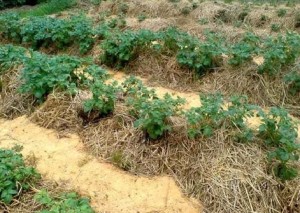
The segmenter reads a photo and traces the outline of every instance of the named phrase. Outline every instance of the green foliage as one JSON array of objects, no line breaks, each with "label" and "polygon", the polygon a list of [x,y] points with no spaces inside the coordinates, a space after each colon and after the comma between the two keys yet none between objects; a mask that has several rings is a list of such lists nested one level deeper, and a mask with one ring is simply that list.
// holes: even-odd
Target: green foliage
[{"label": "green foliage", "polygon": [[19,16],[17,14],[13,13],[8,13],[0,16],[0,31],[3,37],[12,41],[20,43],[22,40],[22,38],[20,34],[21,30],[21,20]]},{"label": "green foliage", "polygon": [[21,72],[21,78],[22,84],[20,88],[20,93],[28,93],[34,95],[39,101],[43,101],[48,94],[56,88],[65,90],[66,89],[71,92],[75,92],[77,86],[80,82],[79,78],[75,75],[74,70],[82,66],[81,60],[77,58],[66,56],[61,56],[47,57],[44,55],[33,52],[30,59],[25,60],[24,66]]},{"label": "green foliage", "polygon": [[29,189],[30,185],[40,178],[40,175],[36,172],[34,168],[25,166],[22,155],[15,152],[11,150],[0,149],[0,202],[5,202],[3,203],[9,204],[15,196],[20,195],[21,192]]},{"label": "green foliage", "polygon": [[130,61],[137,57],[138,54],[141,49],[146,48],[151,44],[151,41],[155,40],[155,33],[148,30],[141,30],[137,32],[128,30],[123,32],[115,34],[114,36],[108,38],[102,42],[101,47],[104,51],[100,58],[102,62],[110,66],[118,67],[122,67],[126,65]]},{"label": "green foliage", "polygon": [[31,44],[34,49],[37,49],[43,46],[46,47],[53,45],[58,48],[61,49],[75,44],[79,46],[80,53],[84,54],[89,51],[92,47],[94,42],[93,35],[93,30],[91,21],[82,16],[74,16],[68,19],[59,19],[48,17],[34,17],[27,19],[21,19],[21,17],[15,14],[8,14],[0,17],[0,23],[4,23],[3,24],[0,29],[4,37],[20,43]]},{"label": "green foliage", "polygon": [[103,0],[90,0],[91,3],[95,5],[100,5],[102,1]]},{"label": "green foliage", "polygon": [[278,17],[283,17],[287,14],[287,10],[283,8],[282,8],[278,10],[277,9],[277,13]]},{"label": "green foliage", "polygon": [[186,6],[181,9],[181,14],[186,15],[190,14],[190,13],[192,10],[192,8],[188,6]]},{"label": "green foliage", "polygon": [[292,71],[285,76],[284,78],[285,82],[289,85],[290,92],[295,95],[296,94],[300,92],[300,67],[298,67],[298,71],[296,70]]},{"label": "green foliage", "polygon": [[296,170],[291,166],[290,167],[289,162],[298,161],[299,157],[300,146],[297,140],[298,135],[297,128],[297,124],[289,116],[287,111],[280,108],[272,107],[268,113],[262,111],[258,112],[262,119],[262,123],[259,127],[259,137],[263,139],[266,145],[271,147],[274,149],[268,155],[270,160],[275,160],[276,164],[274,171],[277,176],[285,180],[289,180],[294,178],[297,174]]},{"label": "green foliage", "polygon": [[78,194],[73,192],[71,193],[65,193],[54,197],[50,196],[48,192],[44,190],[41,190],[40,192],[35,195],[35,200],[42,205],[44,210],[39,211],[39,213],[62,213],[66,212],[73,213],[94,213],[94,210],[91,208],[89,199],[85,198],[81,198]]},{"label": "green foliage", "polygon": [[230,53],[231,55],[228,63],[235,66],[241,65],[243,63],[252,59],[253,55],[254,55],[258,54],[259,50],[259,46],[261,41],[260,38],[252,33],[246,33],[240,42],[237,43],[231,46]]},{"label": "green foliage", "polygon": [[26,0],[1,0],[0,3],[0,9],[3,9],[7,7],[19,6],[25,4],[26,2]]},{"label": "green foliage", "polygon": [[177,60],[179,64],[190,69],[194,70],[199,75],[203,74],[207,71],[209,71],[218,66],[218,61],[222,60],[221,55],[226,51],[223,38],[215,34],[211,33],[206,33],[206,40],[202,42],[194,39],[187,39],[180,44],[180,49],[177,54]]},{"label": "green foliage", "polygon": [[272,24],[271,26],[271,30],[274,32],[279,32],[281,27],[279,24]]},{"label": "green foliage", "polygon": [[300,53],[300,35],[296,33],[287,32],[286,36],[279,35],[279,36],[275,38],[271,37],[266,40],[263,44],[262,48],[261,53],[264,59],[264,63],[263,64],[259,66],[259,73],[266,73],[270,75],[273,75],[278,73],[281,69],[283,67],[294,63],[297,57],[299,57]]},{"label": "green foliage", "polygon": [[118,82],[114,82],[110,84],[105,84],[104,82],[100,81],[95,81],[90,87],[91,90],[93,95],[91,99],[85,101],[84,104],[84,112],[87,113],[94,111],[96,111],[100,113],[100,115],[104,116],[109,114],[113,112],[114,111],[115,103],[117,97],[116,94],[118,90],[117,83]]},{"label": "green foliage", "polygon": [[143,21],[147,18],[146,14],[141,14],[137,17],[139,22],[141,22]]},{"label": "green foliage", "polygon": [[197,137],[201,135],[208,137],[213,135],[214,130],[221,128],[223,126],[230,129],[239,129],[239,134],[235,136],[237,140],[241,142],[251,141],[253,138],[253,132],[249,129],[245,123],[245,118],[250,117],[253,113],[253,109],[254,107],[248,104],[248,100],[246,96],[234,96],[230,98],[229,103],[227,107],[225,105],[223,96],[221,94],[217,93],[218,94],[200,95],[201,102],[201,106],[196,108],[192,108],[186,112],[185,116],[186,116],[188,124],[188,133],[189,137],[193,138]]},{"label": "green foliage", "polygon": [[185,101],[178,97],[175,99],[171,97],[171,95],[167,94],[161,99],[157,97],[154,92],[145,88],[140,81],[132,77],[126,80],[123,85],[125,89],[125,94],[128,95],[127,104],[130,108],[130,113],[138,119],[134,123],[135,127],[141,128],[142,130],[146,132],[148,136],[152,139],[156,139],[162,136],[166,132],[172,130],[171,126],[168,122],[168,119],[172,116],[178,115],[181,111],[180,107]]},{"label": "green foliage", "polygon": [[26,49],[18,47],[15,47],[11,45],[6,45],[8,46],[0,46],[0,75],[5,72],[13,66],[22,64],[23,61],[25,57],[26,51]]},{"label": "green foliage", "polygon": [[209,20],[206,18],[202,18],[198,20],[198,23],[202,25],[205,25],[209,23]]},{"label": "green foliage", "polygon": [[202,106],[196,108],[192,108],[186,112],[186,116],[188,124],[188,133],[189,137],[194,138],[200,135],[209,136],[213,134],[214,129],[219,128],[222,123],[224,119],[224,113],[223,104],[224,104],[223,100],[223,96],[219,94],[212,94],[208,95],[201,95],[200,97]]},{"label": "green foliage", "polygon": [[80,59],[80,58],[63,55],[53,56],[52,57],[32,51],[27,51],[23,48],[22,48],[9,45],[0,47],[0,67],[6,67],[11,66],[14,64],[22,64],[20,92],[23,93],[29,93],[36,97],[39,101],[43,101],[50,92],[55,89],[59,89],[66,90],[72,93],[76,91],[77,87],[87,85],[92,82],[97,78],[103,80],[107,79],[107,73],[102,69],[94,64],[88,59]]}]

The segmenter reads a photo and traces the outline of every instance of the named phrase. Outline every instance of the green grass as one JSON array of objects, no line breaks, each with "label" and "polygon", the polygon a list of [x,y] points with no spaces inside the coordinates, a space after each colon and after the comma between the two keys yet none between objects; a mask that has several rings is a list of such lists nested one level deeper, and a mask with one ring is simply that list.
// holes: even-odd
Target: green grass
[{"label": "green grass", "polygon": [[49,0],[48,2],[39,4],[31,9],[27,10],[17,10],[18,13],[23,17],[40,16],[49,15],[60,12],[69,8],[75,5],[76,4],[76,0]]}]

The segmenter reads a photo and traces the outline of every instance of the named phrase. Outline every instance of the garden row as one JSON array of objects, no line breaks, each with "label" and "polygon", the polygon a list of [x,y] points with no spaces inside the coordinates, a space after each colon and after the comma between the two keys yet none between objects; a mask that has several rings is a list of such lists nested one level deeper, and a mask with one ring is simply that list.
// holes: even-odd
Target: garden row
[{"label": "garden row", "polygon": [[[142,130],[147,138],[154,140],[163,137],[167,137],[172,130],[170,119],[175,116],[183,117],[187,122],[187,135],[192,140],[200,137],[210,137],[219,129],[225,129],[231,132],[232,138],[238,142],[258,142],[270,150],[268,154],[270,161],[274,167],[275,174],[282,179],[288,180],[297,176],[297,169],[293,167],[293,162],[298,162],[300,147],[298,139],[297,125],[284,109],[275,107],[266,112],[259,107],[248,103],[247,96],[235,96],[226,101],[221,94],[201,95],[201,106],[187,110],[183,110],[184,99],[179,97],[175,98],[168,94],[161,98],[157,94],[143,85],[141,81],[131,76],[120,85],[116,82],[108,82],[109,77],[105,71],[88,60],[64,55],[56,56],[50,56],[15,46],[0,46],[0,74],[3,74],[17,65],[21,67],[19,92],[28,94],[36,98],[37,102],[43,102],[53,90],[75,94],[80,90],[87,90],[91,91],[91,97],[84,100],[82,107],[88,118],[90,114],[96,115],[97,119],[113,114],[117,101],[125,102],[129,114],[135,118],[134,126]],[[259,117],[261,123],[258,130],[248,128],[247,119],[255,116]],[[120,96],[125,98],[117,100]]]},{"label": "garden row", "polygon": [[[13,150],[0,149],[0,208],[3,207],[5,211],[5,206],[11,204],[15,199],[19,199],[26,191],[30,191],[34,185],[38,184],[41,180],[41,175],[32,167],[25,165],[22,155]],[[57,195],[50,195],[46,189],[39,189],[34,196],[34,200],[38,203],[38,207],[36,212],[44,213],[57,212],[83,212],[90,213],[94,212],[90,206],[88,198],[80,198],[77,194],[73,192],[69,193],[64,193]]]},{"label": "garden row", "polygon": [[[273,76],[282,72],[282,70],[286,70],[298,60],[300,55],[300,35],[292,32],[288,32],[284,35],[279,35],[276,37],[261,38],[250,32],[246,33],[237,43],[229,44],[226,39],[215,33],[209,32],[205,32],[205,39],[201,40],[187,33],[172,27],[156,32],[148,30],[130,31],[132,30],[124,30],[125,23],[123,19],[116,18],[109,21],[106,21],[94,27],[92,21],[82,16],[77,16],[64,19],[59,19],[48,17],[34,17],[27,19],[21,19],[17,14],[7,14],[0,17],[0,32],[3,38],[38,49],[42,47],[54,47],[59,49],[63,49],[77,44],[82,54],[88,53],[99,40],[102,51],[100,58],[101,63],[112,67],[121,68],[136,58],[143,52],[150,51],[154,54],[161,54],[169,56],[176,56],[177,62],[180,66],[188,68],[195,71],[199,76],[212,71],[226,63],[234,67],[238,67],[244,64],[248,64],[253,62],[253,58],[258,57],[262,59],[261,63],[256,64],[258,73]],[[289,85],[292,92],[296,93],[300,91],[300,74],[298,70],[289,72],[285,72],[284,82]]]}]

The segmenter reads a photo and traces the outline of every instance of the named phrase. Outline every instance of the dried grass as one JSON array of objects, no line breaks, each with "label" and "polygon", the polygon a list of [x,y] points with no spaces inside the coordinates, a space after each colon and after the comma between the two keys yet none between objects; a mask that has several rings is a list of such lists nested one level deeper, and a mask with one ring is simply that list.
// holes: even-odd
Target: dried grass
[{"label": "dried grass", "polygon": [[34,113],[30,116],[30,120],[39,125],[43,127],[57,130],[62,137],[65,134],[73,132],[77,132],[80,127],[82,123],[77,113],[80,112],[82,105],[82,98],[80,94],[78,94],[74,97],[69,94],[54,91],[54,92],[50,94],[45,102],[41,107],[36,109]]},{"label": "dried grass", "polygon": [[149,86],[159,86],[163,85],[168,88],[175,89],[178,91],[187,91],[196,90],[198,82],[196,81],[195,74],[193,71],[180,67],[178,64],[175,56],[167,56],[149,51],[150,52],[143,52],[139,54],[138,58],[128,64],[126,68],[130,74],[138,75],[144,77],[148,79],[147,82]]},{"label": "dried grass", "polygon": [[34,98],[30,95],[18,93],[18,89],[21,83],[20,80],[19,71],[20,67],[13,67],[9,69],[11,70],[7,70],[4,75],[1,75],[0,79],[2,83],[1,99],[0,104],[0,117],[2,117],[8,119],[13,119],[22,115],[28,115],[34,110],[35,106],[35,102]]}]

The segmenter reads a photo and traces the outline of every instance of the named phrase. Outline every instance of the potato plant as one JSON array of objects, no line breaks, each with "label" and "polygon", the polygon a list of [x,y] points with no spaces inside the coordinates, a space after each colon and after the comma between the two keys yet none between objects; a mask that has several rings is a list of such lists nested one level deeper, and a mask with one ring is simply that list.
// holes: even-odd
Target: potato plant
[{"label": "potato plant", "polygon": [[105,116],[113,112],[115,107],[115,102],[117,98],[118,87],[117,86],[117,82],[114,82],[110,84],[107,84],[102,81],[96,81],[90,85],[90,88],[92,92],[92,98],[85,101],[83,106],[85,114],[86,113],[95,112],[99,112],[100,116]]},{"label": "potato plant", "polygon": [[6,68],[15,64],[22,64],[21,77],[21,85],[19,89],[20,93],[27,93],[33,95],[38,101],[43,102],[49,93],[55,89],[66,90],[72,93],[76,91],[77,87],[86,87],[96,79],[103,80],[107,79],[108,76],[105,70],[97,66],[91,61],[88,59],[84,59],[65,55],[51,56],[32,51],[30,51],[20,47],[16,47],[9,45],[0,47],[0,67]]},{"label": "potato plant", "polygon": [[148,30],[141,30],[137,32],[128,30],[123,32],[118,33],[110,37],[103,41],[101,47],[104,51],[100,58],[102,63],[106,64],[110,66],[119,67],[119,68],[123,67],[130,61],[131,61],[137,57],[139,52],[143,49],[147,48],[151,43],[151,42],[155,40],[156,34]]},{"label": "potato plant", "polygon": [[66,19],[59,19],[48,17],[32,17],[28,19],[21,19],[21,17],[16,14],[8,14],[0,17],[0,23],[4,23],[0,28],[2,35],[6,38],[11,39],[17,42],[21,43],[30,44],[34,49],[38,49],[43,46],[43,47],[47,47],[53,45],[60,49],[73,45],[78,44],[80,52],[83,54],[87,52],[92,48],[94,43],[93,34],[93,29],[91,21],[81,16],[74,16],[70,18]]},{"label": "potato plant", "polygon": [[261,39],[257,36],[252,33],[246,33],[242,39],[242,40],[232,45],[230,49],[230,58],[228,62],[231,65],[238,66],[246,62],[251,60],[253,56],[257,55],[259,51],[259,46],[261,42]]},{"label": "potato plant", "polygon": [[26,3],[26,0],[1,0],[0,3],[0,9],[4,9],[5,8],[14,6],[18,6],[22,5]]},{"label": "potato plant", "polygon": [[280,35],[275,38],[270,37],[264,41],[262,48],[259,54],[263,56],[264,60],[264,63],[258,67],[259,74],[266,73],[270,75],[274,75],[278,73],[284,67],[291,64],[295,63],[295,61],[300,55],[300,34],[288,32],[285,36]]},{"label": "potato plant", "polygon": [[168,122],[168,119],[172,116],[178,115],[181,111],[180,107],[186,101],[183,99],[178,97],[175,99],[171,97],[171,95],[167,94],[162,98],[158,98],[154,92],[146,89],[138,79],[130,78],[125,81],[123,85],[127,94],[127,104],[132,115],[136,117],[136,121],[134,122],[134,126],[141,129],[146,132],[150,139],[157,139],[162,136],[167,132],[172,130],[171,126]]},{"label": "potato plant", "polygon": [[215,34],[210,33],[206,33],[206,40],[197,42],[193,39],[194,40],[189,39],[188,43],[183,43],[183,44],[177,54],[177,60],[179,64],[190,69],[195,71],[199,75],[205,74],[208,71],[210,71],[217,67],[220,60],[222,60],[222,55],[226,50],[221,37]]},{"label": "potato plant", "polygon": [[187,111],[185,115],[188,123],[188,133],[189,137],[194,138],[200,135],[209,136],[213,134],[214,129],[216,129],[220,127],[224,119],[224,113],[223,104],[224,104],[222,95],[220,94],[212,94],[208,95],[201,95],[200,97],[202,106],[195,108],[191,108],[191,109]]},{"label": "potato plant", "polygon": [[297,138],[298,136],[298,130],[297,123],[290,118],[287,111],[283,109],[275,107],[272,107],[268,113],[260,111],[260,116],[262,119],[262,123],[259,127],[259,137],[263,139],[266,145],[272,148],[272,150],[268,155],[270,160],[274,160],[276,164],[274,170],[275,175],[284,180],[290,180],[296,177],[298,172],[291,164],[291,162],[296,161],[296,163],[299,159],[300,146]]},{"label": "potato plant", "polygon": [[15,196],[20,195],[24,191],[28,190],[31,184],[34,184],[40,177],[40,176],[33,167],[26,166],[23,159],[22,155],[15,152],[11,150],[0,149],[0,202],[4,202],[5,204],[9,204]]}]

